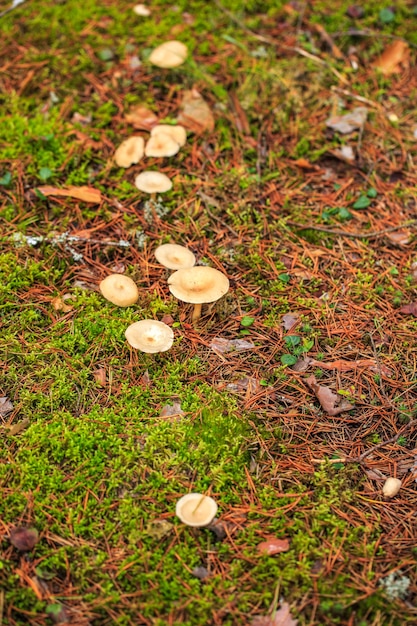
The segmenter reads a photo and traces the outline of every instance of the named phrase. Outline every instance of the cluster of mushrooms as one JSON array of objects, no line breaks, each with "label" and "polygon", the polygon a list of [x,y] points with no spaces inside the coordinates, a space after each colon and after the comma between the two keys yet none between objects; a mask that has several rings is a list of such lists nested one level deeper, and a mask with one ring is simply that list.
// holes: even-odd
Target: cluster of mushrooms
[{"label": "cluster of mushrooms", "polygon": [[[155,257],[160,264],[169,269],[176,271],[168,277],[169,290],[180,301],[194,304],[192,319],[194,325],[201,314],[202,304],[215,302],[229,291],[229,281],[226,275],[214,268],[195,265],[196,260],[192,251],[185,247],[177,244],[164,244],[155,249]],[[174,336],[172,329],[166,324],[158,320],[145,319],[133,323],[126,329],[125,334],[128,343],[134,348],[147,353],[157,353],[169,350],[173,344]],[[126,307],[135,304],[139,297],[138,287],[132,279],[122,274],[111,274],[102,281],[99,286],[100,291],[105,298],[117,306]]]},{"label": "cluster of mushrooms", "polygon": [[[150,129],[150,136],[146,143],[142,136],[136,135],[130,137],[123,141],[115,151],[114,160],[119,167],[128,168],[142,160],[144,156],[159,158],[171,157],[177,154],[181,148],[185,145],[187,137],[185,128],[181,125],[157,124]],[[164,43],[153,50],[149,58],[150,62],[157,67],[170,69],[181,65],[186,59],[188,52],[187,48],[181,41],[172,40]],[[172,187],[172,182],[169,177],[160,172],[150,170],[141,172],[135,179],[135,185],[139,190],[152,195],[169,191]]]}]

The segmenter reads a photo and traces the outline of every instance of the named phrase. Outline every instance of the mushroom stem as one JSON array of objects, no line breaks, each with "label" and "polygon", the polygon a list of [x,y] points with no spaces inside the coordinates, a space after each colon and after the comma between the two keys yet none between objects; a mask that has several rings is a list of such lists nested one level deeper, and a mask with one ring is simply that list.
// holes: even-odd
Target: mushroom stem
[{"label": "mushroom stem", "polygon": [[192,316],[192,322],[194,325],[201,316],[202,303],[198,303],[194,305],[194,308]]}]

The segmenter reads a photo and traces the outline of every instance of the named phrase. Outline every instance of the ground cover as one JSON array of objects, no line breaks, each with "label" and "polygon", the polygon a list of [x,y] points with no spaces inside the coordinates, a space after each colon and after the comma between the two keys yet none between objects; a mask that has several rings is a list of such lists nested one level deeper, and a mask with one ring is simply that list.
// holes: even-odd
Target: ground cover
[{"label": "ground cover", "polygon": [[[416,140],[415,8],[408,2],[389,4],[238,2],[154,2],[149,17],[136,16],[129,4],[91,0],[48,3],[30,0],[1,17],[0,253],[1,379],[0,624],[67,624],[226,625],[239,624],[380,625],[413,624],[416,620],[416,462],[415,403],[416,262],[414,229],[416,216]],[[148,106],[160,121],[174,123],[186,90],[200,92],[214,117],[214,129],[189,134],[186,146],[172,159],[147,159],[126,170],[114,165],[113,155],[120,142],[132,134],[149,135],[125,120],[134,105]],[[169,294],[166,271],[154,258],[155,246],[170,241],[188,246],[201,264],[215,267],[228,275],[232,290],[214,306],[205,308],[196,328],[191,322],[191,308]],[[128,324],[147,317],[166,321],[175,332],[173,349],[155,356],[131,350],[123,335]],[[213,530],[186,528],[175,516],[176,500],[192,490],[212,495],[219,504],[219,525]],[[139,302],[121,309],[102,299],[97,284],[111,272],[127,273],[139,285]],[[158,69],[147,61],[153,48],[169,38],[185,42],[190,56],[180,68]],[[145,169],[160,169],[173,180],[173,190],[152,201],[134,186],[135,176]],[[61,189],[88,186],[98,202],[46,194],[45,185]],[[39,531],[33,546],[20,550],[12,535],[18,527]],[[341,116],[359,107],[366,109],[350,133],[340,133]],[[385,498],[381,488],[389,475],[402,480],[397,496]],[[288,602],[292,618],[283,616]]]}]

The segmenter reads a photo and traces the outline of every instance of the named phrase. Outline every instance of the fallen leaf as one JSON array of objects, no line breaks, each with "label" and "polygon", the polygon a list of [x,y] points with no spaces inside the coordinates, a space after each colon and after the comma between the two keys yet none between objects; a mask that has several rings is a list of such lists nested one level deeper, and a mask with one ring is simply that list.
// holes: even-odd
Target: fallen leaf
[{"label": "fallen leaf", "polygon": [[297,372],[301,372],[306,371],[309,367],[312,361],[310,357],[304,357],[298,359],[291,368],[291,370]]},{"label": "fallen leaf", "polygon": [[177,420],[181,418],[186,413],[181,409],[181,405],[179,401],[174,400],[172,405],[168,404],[163,407],[160,413],[160,417],[173,417],[177,418]]},{"label": "fallen leaf", "polygon": [[403,306],[399,309],[399,313],[410,314],[414,316],[417,317],[417,302],[412,302],[408,304]]},{"label": "fallen leaf", "polygon": [[312,375],[305,381],[313,391],[320,403],[324,411],[326,411],[330,416],[335,416],[343,412],[348,411],[354,408],[354,405],[350,404],[345,398],[332,392],[332,390],[328,387],[319,385],[314,375]]},{"label": "fallen leaf", "polygon": [[285,330],[290,330],[298,322],[300,317],[298,313],[288,313],[282,316],[282,326],[283,326]]},{"label": "fallen leaf", "polygon": [[209,576],[209,573],[207,569],[203,566],[197,566],[192,570],[191,574],[197,578],[201,580],[203,580]]},{"label": "fallen leaf", "polygon": [[161,321],[167,325],[171,327],[174,322],[174,318],[169,314],[166,314],[162,317]]},{"label": "fallen leaf", "polygon": [[272,555],[288,551],[290,547],[289,539],[280,539],[273,537],[271,537],[264,541],[260,543],[257,547],[258,551],[265,554]]},{"label": "fallen leaf", "polygon": [[233,351],[241,351],[253,349],[255,346],[253,342],[249,340],[239,339],[227,340],[229,339],[218,337],[214,337],[210,344],[210,348],[214,351],[222,354]]},{"label": "fallen leaf", "polygon": [[26,419],[21,420],[15,424],[14,424],[9,428],[8,433],[10,436],[14,436],[22,432],[28,427],[30,423],[30,419],[24,418]]},{"label": "fallen leaf", "polygon": [[58,296],[56,297],[51,300],[51,301],[53,308],[57,311],[61,311],[65,313],[69,312],[69,311],[73,310],[73,306],[71,306],[65,303],[66,302],[64,301],[72,298],[71,294],[66,294],[62,297]]},{"label": "fallen leaf", "polygon": [[342,160],[346,160],[348,162],[353,162],[355,159],[355,154],[351,146],[346,145],[338,149],[332,151],[332,154],[338,158]]},{"label": "fallen leaf", "polygon": [[214,130],[214,118],[208,104],[196,89],[193,89],[185,92],[181,104],[181,108],[182,110],[177,121],[192,132],[201,133],[206,130],[210,131]]},{"label": "fallen leaf", "polygon": [[405,246],[409,244],[411,240],[411,234],[409,230],[404,230],[400,231],[393,232],[385,234],[391,242],[393,244],[400,247]]},{"label": "fallen leaf", "polygon": [[107,381],[107,375],[106,370],[104,367],[100,367],[93,371],[93,376],[98,385],[103,387],[106,385]]},{"label": "fallen leaf", "polygon": [[135,129],[149,130],[158,123],[158,119],[156,115],[149,109],[140,105],[138,105],[131,108],[128,113],[125,114],[125,118],[128,123],[134,126]]},{"label": "fallen leaf", "polygon": [[31,527],[20,526],[14,528],[10,531],[9,538],[10,542],[14,547],[23,552],[32,550],[39,540],[39,536],[38,532],[35,528]]},{"label": "fallen leaf", "polygon": [[311,359],[310,364],[314,366],[319,367],[322,369],[331,370],[335,369],[339,371],[350,371],[362,367],[376,366],[376,361],[373,359],[361,359],[354,361],[337,360],[332,362],[324,362]]},{"label": "fallen leaf", "polygon": [[326,120],[326,126],[343,134],[347,134],[363,127],[367,118],[368,110],[364,107],[357,107],[347,114],[333,116]]},{"label": "fallen leaf", "polygon": [[145,530],[146,534],[152,538],[158,540],[160,540],[169,535],[174,527],[172,523],[162,519],[158,520],[158,519],[150,522],[146,525]]},{"label": "fallen leaf", "polygon": [[85,186],[77,187],[73,186],[66,189],[57,188],[49,186],[44,186],[36,188],[45,196],[56,196],[69,197],[89,203],[99,204],[102,201],[100,190]]},{"label": "fallen leaf", "polygon": [[294,620],[291,615],[290,610],[290,606],[287,602],[283,602],[280,608],[269,616],[258,616],[254,617],[251,623],[251,626],[297,626],[299,620]]},{"label": "fallen leaf", "polygon": [[240,393],[244,391],[250,394],[250,395],[254,395],[259,392],[260,388],[259,382],[253,377],[245,377],[241,379],[227,385],[226,388],[229,391],[237,393]]},{"label": "fallen leaf", "polygon": [[78,112],[74,112],[74,113],[71,120],[73,123],[79,123],[82,125],[87,125],[91,123],[92,119],[92,118],[91,114],[85,115],[83,115]]},{"label": "fallen leaf", "polygon": [[13,410],[13,405],[11,401],[10,401],[8,397],[0,397],[0,416],[2,417]]},{"label": "fallen leaf", "polygon": [[309,170],[314,169],[318,169],[318,167],[310,162],[304,158],[300,158],[294,161],[293,160],[293,164],[303,169]]},{"label": "fallen leaf", "polygon": [[393,372],[388,367],[383,364],[379,364],[379,367],[378,365],[372,366],[369,368],[370,371],[377,374],[381,374],[381,375],[389,378],[393,376]]},{"label": "fallen leaf", "polygon": [[409,68],[410,54],[410,50],[408,45],[405,41],[397,40],[389,45],[379,57],[374,61],[373,66],[379,69],[384,75],[388,76],[397,73],[399,73],[403,70]]}]

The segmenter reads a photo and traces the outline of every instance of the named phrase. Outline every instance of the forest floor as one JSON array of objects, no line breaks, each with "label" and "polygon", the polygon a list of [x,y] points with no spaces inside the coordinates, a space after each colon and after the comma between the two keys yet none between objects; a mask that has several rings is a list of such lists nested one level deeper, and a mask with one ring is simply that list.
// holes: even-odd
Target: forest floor
[{"label": "forest floor", "polygon": [[[0,16],[0,116],[0,377],[0,625],[20,625],[271,626],[391,626],[417,623],[417,531],[415,521],[417,497],[417,369],[415,345],[417,322],[416,183],[417,131],[416,8],[413,2],[317,2],[154,0],[148,16],[136,15],[132,4],[107,0],[27,0]],[[191,306],[175,300],[167,287],[168,272],[154,258],[155,247],[170,241],[192,249],[199,265],[211,265],[229,276],[231,291],[191,324]],[[115,148],[130,135],[150,136],[139,106],[151,110],[157,120],[173,125],[180,114],[189,131],[186,145],[172,158],[145,158],[128,170],[115,166]],[[123,335],[129,323],[148,317],[172,326],[175,339],[171,350],[151,356],[130,348]],[[193,491],[211,495],[220,506],[215,529],[186,527],[174,514],[178,498]],[[113,272],[129,275],[139,285],[139,302],[121,309],[101,297],[99,282]],[[175,38],[188,47],[188,58],[176,69],[159,69],[147,60],[155,46]],[[173,180],[172,190],[153,199],[134,187],[135,176],[146,169],[160,169]],[[402,480],[398,494],[388,498],[381,491],[388,476]]]}]

